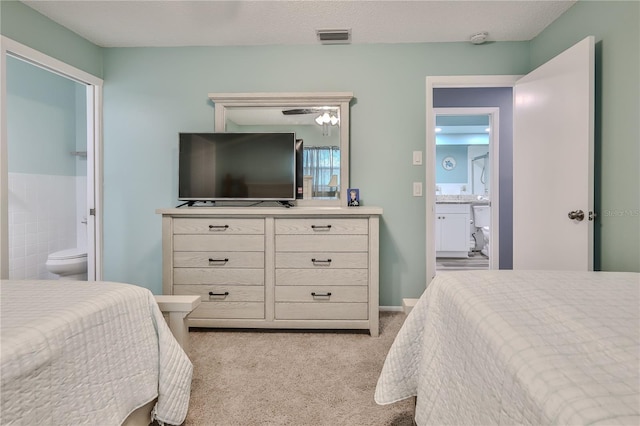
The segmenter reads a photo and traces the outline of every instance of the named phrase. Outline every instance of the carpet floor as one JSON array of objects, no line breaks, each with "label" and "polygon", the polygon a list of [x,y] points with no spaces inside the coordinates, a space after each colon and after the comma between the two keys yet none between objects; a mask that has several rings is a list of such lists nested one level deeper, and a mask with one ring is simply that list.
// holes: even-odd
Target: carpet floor
[{"label": "carpet floor", "polygon": [[191,329],[188,354],[194,365],[190,405],[184,426],[276,425],[353,426],[378,425],[412,426],[413,400],[409,399],[385,406],[378,406],[373,399],[376,383],[387,353],[406,315],[400,312],[380,312],[380,337],[371,337],[368,333],[336,331],[312,331]]}]

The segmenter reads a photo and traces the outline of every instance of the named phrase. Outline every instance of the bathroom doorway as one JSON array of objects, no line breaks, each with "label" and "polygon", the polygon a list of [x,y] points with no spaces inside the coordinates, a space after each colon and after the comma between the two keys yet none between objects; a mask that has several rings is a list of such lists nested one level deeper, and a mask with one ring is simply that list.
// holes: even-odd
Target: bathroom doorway
[{"label": "bathroom doorway", "polygon": [[492,226],[492,205],[498,206],[497,193],[498,180],[492,178],[495,174],[493,164],[498,164],[495,157],[498,151],[499,108],[434,108],[435,157],[435,222],[434,227],[436,263],[436,271],[469,270],[497,268],[497,251],[492,253],[492,243],[498,241],[497,234],[497,217],[494,219],[496,226]]},{"label": "bathroom doorway", "polygon": [[[436,135],[435,130],[436,108],[498,108],[501,117],[495,133],[500,137],[500,144],[488,158],[491,169],[491,219],[490,268],[501,269],[511,269],[512,259],[511,254],[512,196],[512,188],[510,184],[511,168],[511,153],[513,133],[512,127],[513,87],[519,76],[428,76],[426,80],[426,182],[425,188],[426,212],[426,266],[427,286],[436,274],[436,172]],[[504,181],[503,185],[497,184]]]},{"label": "bathroom doorway", "polygon": [[1,235],[0,257],[1,275],[3,279],[54,279],[58,276],[50,272],[45,265],[50,254],[62,250],[74,249],[87,255],[87,280],[101,280],[101,222],[98,216],[101,196],[99,182],[101,91],[102,81],[88,74],[12,40],[2,37],[2,139],[0,155]]}]

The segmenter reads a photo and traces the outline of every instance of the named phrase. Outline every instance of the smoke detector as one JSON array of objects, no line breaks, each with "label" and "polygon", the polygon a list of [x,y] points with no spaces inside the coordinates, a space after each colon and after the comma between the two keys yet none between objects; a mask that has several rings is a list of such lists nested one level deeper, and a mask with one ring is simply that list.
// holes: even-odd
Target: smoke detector
[{"label": "smoke detector", "polygon": [[323,44],[349,44],[351,40],[350,29],[326,29],[322,30],[316,30],[317,36],[319,41]]},{"label": "smoke detector", "polygon": [[470,42],[473,44],[477,45],[485,43],[487,41],[488,33],[489,32],[480,32],[475,34],[470,37]]}]

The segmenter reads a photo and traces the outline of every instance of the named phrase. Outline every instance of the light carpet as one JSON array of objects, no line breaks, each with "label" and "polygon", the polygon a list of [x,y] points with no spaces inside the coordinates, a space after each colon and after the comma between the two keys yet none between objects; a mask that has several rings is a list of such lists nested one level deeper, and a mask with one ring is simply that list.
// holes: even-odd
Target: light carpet
[{"label": "light carpet", "polygon": [[371,337],[368,333],[336,331],[296,331],[191,329],[188,354],[194,365],[190,407],[184,424],[192,426],[237,425],[340,425],[349,426],[380,425],[411,426],[414,406],[412,399],[384,406],[377,405],[373,399],[376,383],[387,353],[406,316],[400,312],[380,312],[380,337]]}]

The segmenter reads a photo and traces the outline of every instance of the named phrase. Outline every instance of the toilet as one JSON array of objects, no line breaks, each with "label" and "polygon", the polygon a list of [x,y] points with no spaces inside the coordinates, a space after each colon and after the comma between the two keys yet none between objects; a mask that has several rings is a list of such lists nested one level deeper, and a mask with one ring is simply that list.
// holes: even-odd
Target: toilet
[{"label": "toilet", "polygon": [[87,253],[86,249],[77,248],[73,248],[59,251],[49,254],[46,265],[48,271],[59,276],[58,279],[71,280],[87,280]]},{"label": "toilet", "polygon": [[476,236],[476,249],[479,249],[481,253],[488,257],[489,255],[489,244],[490,230],[489,228],[491,219],[490,216],[490,206],[486,205],[472,205],[474,225],[477,231],[473,234]]}]

